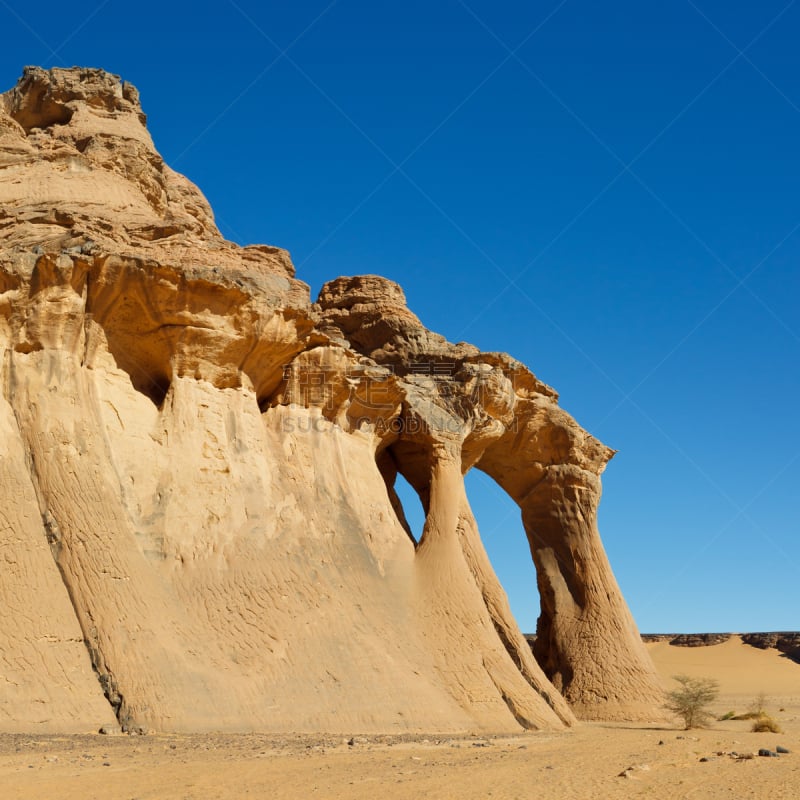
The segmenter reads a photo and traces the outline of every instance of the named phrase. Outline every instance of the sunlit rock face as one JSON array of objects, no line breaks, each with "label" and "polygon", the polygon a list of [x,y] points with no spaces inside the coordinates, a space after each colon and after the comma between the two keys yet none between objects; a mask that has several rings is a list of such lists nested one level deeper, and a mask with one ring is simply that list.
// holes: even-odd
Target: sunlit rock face
[{"label": "sunlit rock face", "polygon": [[[26,69],[17,86],[0,97],[0,441],[0,731],[81,731],[118,723],[125,730],[206,731],[509,731],[564,728],[577,719],[640,719],[656,715],[660,686],[604,555],[596,526],[601,474],[612,453],[557,406],[557,394],[511,357],[449,342],[422,326],[396,283],[371,275],[332,280],[313,304],[284,250],[265,246],[240,247],[222,238],[200,190],[166,166],[152,144],[135,88],[100,69]],[[519,504],[537,572],[542,609],[533,653],[518,629],[484,549],[464,490],[464,474],[474,468],[485,471]],[[399,472],[417,491],[428,516],[419,542],[412,535],[393,485]]]}]

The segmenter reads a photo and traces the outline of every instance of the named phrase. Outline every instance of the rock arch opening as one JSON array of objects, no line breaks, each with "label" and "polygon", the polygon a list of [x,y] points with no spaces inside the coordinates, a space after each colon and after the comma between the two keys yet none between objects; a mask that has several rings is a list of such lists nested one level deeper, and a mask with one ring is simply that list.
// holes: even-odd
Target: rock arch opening
[{"label": "rock arch opening", "polygon": [[398,472],[395,480],[394,491],[400,503],[400,507],[398,517],[414,543],[418,544],[422,537],[426,516],[425,512],[418,494],[402,474]]},{"label": "rock arch opening", "polygon": [[426,502],[427,496],[422,494],[413,484],[409,473],[400,466],[402,455],[397,453],[394,447],[387,447],[379,453],[376,460],[380,472],[384,480],[392,507],[399,522],[416,548],[420,542],[423,534],[427,512]]},{"label": "rock arch opening", "polygon": [[521,631],[525,634],[535,633],[540,607],[536,569],[531,553],[519,506],[491,477],[479,469],[472,469],[465,475],[465,485],[470,506],[477,523],[483,544],[493,569],[508,598],[513,615]]}]

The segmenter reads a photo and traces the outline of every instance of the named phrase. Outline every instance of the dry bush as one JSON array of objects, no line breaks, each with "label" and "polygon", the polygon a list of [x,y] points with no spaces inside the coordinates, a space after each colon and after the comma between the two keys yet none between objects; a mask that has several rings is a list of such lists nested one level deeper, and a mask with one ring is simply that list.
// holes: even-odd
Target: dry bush
[{"label": "dry bush", "polygon": [[766,711],[766,695],[762,691],[754,700],[751,706],[751,718],[754,720],[751,729],[752,732],[763,732],[780,733],[781,730],[778,724]]},{"label": "dry bush", "polygon": [[767,699],[765,693],[762,692],[757,695],[746,713],[734,715],[732,711],[719,719],[748,720],[753,720],[751,728],[751,732],[763,732],[780,733],[781,730],[776,720],[767,713],[766,708]]},{"label": "dry bush", "polygon": [[754,699],[750,706],[748,711],[742,714],[733,716],[732,719],[737,720],[757,720],[766,714],[765,708],[766,706],[766,694],[761,691]]},{"label": "dry bush", "polygon": [[751,729],[752,732],[763,732],[780,733],[781,730],[777,722],[769,715],[763,712],[754,720]]},{"label": "dry bush", "polygon": [[757,717],[765,714],[767,698],[765,692],[760,692],[754,699],[750,707],[750,712],[754,714]]},{"label": "dry bush", "polygon": [[696,678],[685,675],[672,676],[679,685],[676,689],[666,692],[666,698],[665,707],[683,719],[686,729],[703,727],[714,718],[706,707],[717,698],[719,690],[718,682],[710,678]]}]

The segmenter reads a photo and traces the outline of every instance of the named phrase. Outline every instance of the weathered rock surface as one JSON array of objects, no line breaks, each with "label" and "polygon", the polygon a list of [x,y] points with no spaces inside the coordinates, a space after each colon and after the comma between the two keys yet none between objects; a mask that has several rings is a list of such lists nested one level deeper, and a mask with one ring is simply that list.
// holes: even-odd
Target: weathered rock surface
[{"label": "weathered rock surface", "polygon": [[[241,248],[221,238],[201,192],[166,166],[152,145],[135,88],[100,70],[27,68],[17,86],[0,97],[0,436],[0,521],[0,730],[86,730],[119,722],[126,730],[499,731],[569,726],[578,717],[628,719],[655,716],[661,698],[659,682],[607,562],[595,524],[601,474],[612,453],[558,407],[556,393],[510,356],[452,344],[427,330],[408,308],[400,286],[377,276],[340,278],[325,285],[314,305],[284,250],[262,246]],[[520,633],[486,555],[465,494],[463,476],[471,467],[485,471],[519,503],[537,573],[542,606],[534,654]],[[399,472],[416,488],[427,514],[423,535],[414,541],[393,486]]]}]

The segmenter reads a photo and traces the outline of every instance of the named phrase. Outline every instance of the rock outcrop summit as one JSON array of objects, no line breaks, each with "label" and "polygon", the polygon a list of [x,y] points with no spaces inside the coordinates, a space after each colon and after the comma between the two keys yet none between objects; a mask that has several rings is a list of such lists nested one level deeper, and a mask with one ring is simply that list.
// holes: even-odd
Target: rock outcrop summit
[{"label": "rock outcrop summit", "polygon": [[[83,731],[114,724],[130,731],[509,731],[564,728],[578,719],[640,719],[654,716],[661,698],[658,679],[610,569],[595,525],[601,474],[612,453],[557,406],[557,394],[511,357],[449,342],[423,327],[395,283],[373,275],[339,278],[325,285],[314,303],[283,249],[264,246],[239,247],[221,237],[201,191],[167,166],[154,148],[135,88],[100,69],[29,69],[0,102],[0,559],[0,731]],[[542,609],[533,653],[517,626],[482,545],[464,490],[464,474],[475,467],[490,475],[519,505],[537,572]],[[399,473],[415,488],[427,514],[420,541],[415,540],[393,485]]]}]

